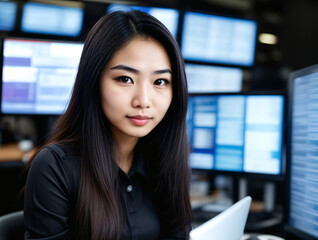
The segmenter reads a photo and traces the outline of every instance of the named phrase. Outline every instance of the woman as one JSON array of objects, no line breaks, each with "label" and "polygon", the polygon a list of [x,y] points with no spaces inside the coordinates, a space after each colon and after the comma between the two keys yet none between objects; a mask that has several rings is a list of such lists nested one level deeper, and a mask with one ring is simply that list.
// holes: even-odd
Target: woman
[{"label": "woman", "polygon": [[54,128],[47,144],[36,154],[31,163],[25,189],[25,204],[24,209],[27,239],[188,239],[192,214],[189,198],[190,173],[188,165],[188,144],[185,122],[187,107],[187,87],[183,60],[178,45],[167,29],[157,20],[149,15],[138,11],[130,12],[115,12],[101,18],[89,33],[85,43],[71,100],[65,114],[61,116]]}]

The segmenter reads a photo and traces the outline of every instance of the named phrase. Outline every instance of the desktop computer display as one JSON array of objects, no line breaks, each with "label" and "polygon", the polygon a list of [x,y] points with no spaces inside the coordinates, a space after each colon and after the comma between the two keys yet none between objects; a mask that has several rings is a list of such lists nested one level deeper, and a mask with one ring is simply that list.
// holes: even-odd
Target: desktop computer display
[{"label": "desktop computer display", "polygon": [[280,176],[284,174],[283,165],[283,147],[284,105],[285,99],[283,94],[264,94],[260,95],[246,94],[200,94],[190,95],[187,120],[187,129],[191,147],[190,162],[191,169],[221,171],[235,173],[261,174],[275,176]]},{"label": "desktop computer display", "polygon": [[21,24],[21,29],[23,32],[30,33],[45,34],[56,35],[69,36],[73,37],[79,35],[82,29],[82,25],[84,16],[84,10],[79,7],[70,7],[55,5],[38,3],[34,2],[26,2],[23,6]]},{"label": "desktop computer display", "polygon": [[17,10],[17,3],[15,2],[0,2],[0,31],[11,31],[14,29],[15,25],[16,16]]},{"label": "desktop computer display", "polygon": [[6,114],[34,114],[55,115],[63,113],[70,98],[77,72],[79,62],[82,51],[83,44],[78,42],[70,42],[27,39],[5,38],[3,44],[2,88],[1,105],[1,113]]},{"label": "desktop computer display", "polygon": [[214,63],[244,66],[248,67],[253,65],[254,61],[256,38],[257,26],[256,21],[244,19],[226,17],[187,11],[184,16],[181,44],[181,48],[183,55],[186,60],[198,61]]},{"label": "desktop computer display", "polygon": [[310,67],[293,72],[290,76],[289,130],[288,155],[290,181],[289,188],[289,213],[287,230],[291,232],[302,239],[310,240],[313,239],[318,239],[318,64]]},{"label": "desktop computer display", "polygon": [[137,10],[145,12],[155,17],[159,20],[168,28],[172,35],[176,38],[178,29],[179,16],[179,12],[177,9],[167,8],[154,7],[138,6],[129,5],[123,4],[118,4],[114,3],[109,5],[107,9],[107,12],[117,11],[120,10],[122,11]]},{"label": "desktop computer display", "polygon": [[224,92],[240,92],[242,88],[243,76],[243,70],[239,68],[214,66],[199,64],[185,63],[185,69],[187,77],[188,85],[188,89],[189,93],[201,93]]}]

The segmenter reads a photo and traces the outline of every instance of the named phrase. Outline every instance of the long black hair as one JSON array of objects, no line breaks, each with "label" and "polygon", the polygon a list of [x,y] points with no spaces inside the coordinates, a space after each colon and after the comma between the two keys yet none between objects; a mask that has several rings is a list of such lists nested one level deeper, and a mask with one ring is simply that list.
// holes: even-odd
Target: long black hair
[{"label": "long black hair", "polygon": [[115,154],[116,144],[110,128],[110,124],[101,108],[100,81],[104,67],[118,50],[136,36],[152,37],[163,45],[169,57],[172,69],[173,85],[173,99],[165,116],[152,132],[139,140],[136,147],[141,151],[150,165],[151,179],[156,203],[166,210],[162,212],[160,217],[165,219],[166,224],[161,226],[163,232],[171,227],[183,229],[190,223],[192,214],[189,197],[190,173],[188,162],[189,149],[186,131],[187,92],[187,85],[183,59],[178,44],[163,24],[153,17],[145,13],[137,11],[129,12],[114,12],[104,16],[93,27],[86,38],[73,91],[67,111],[58,120],[46,145],[58,142],[80,155],[81,166],[79,192],[74,212],[70,220],[71,228],[71,234],[74,239],[119,239],[124,219],[119,188],[118,171]]}]

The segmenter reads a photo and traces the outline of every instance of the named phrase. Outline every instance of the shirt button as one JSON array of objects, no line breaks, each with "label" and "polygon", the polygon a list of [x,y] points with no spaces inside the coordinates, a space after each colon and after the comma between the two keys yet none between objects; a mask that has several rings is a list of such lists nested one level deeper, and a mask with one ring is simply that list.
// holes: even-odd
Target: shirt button
[{"label": "shirt button", "polygon": [[133,188],[132,185],[128,185],[126,188],[127,193],[128,192],[132,192]]}]

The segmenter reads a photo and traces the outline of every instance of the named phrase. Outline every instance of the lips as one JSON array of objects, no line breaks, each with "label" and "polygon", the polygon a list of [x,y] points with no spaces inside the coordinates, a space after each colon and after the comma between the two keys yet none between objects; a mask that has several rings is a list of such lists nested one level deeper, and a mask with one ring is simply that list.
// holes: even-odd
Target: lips
[{"label": "lips", "polygon": [[135,116],[127,116],[128,119],[134,124],[138,126],[143,126],[147,124],[151,118],[147,116],[137,115]]}]

